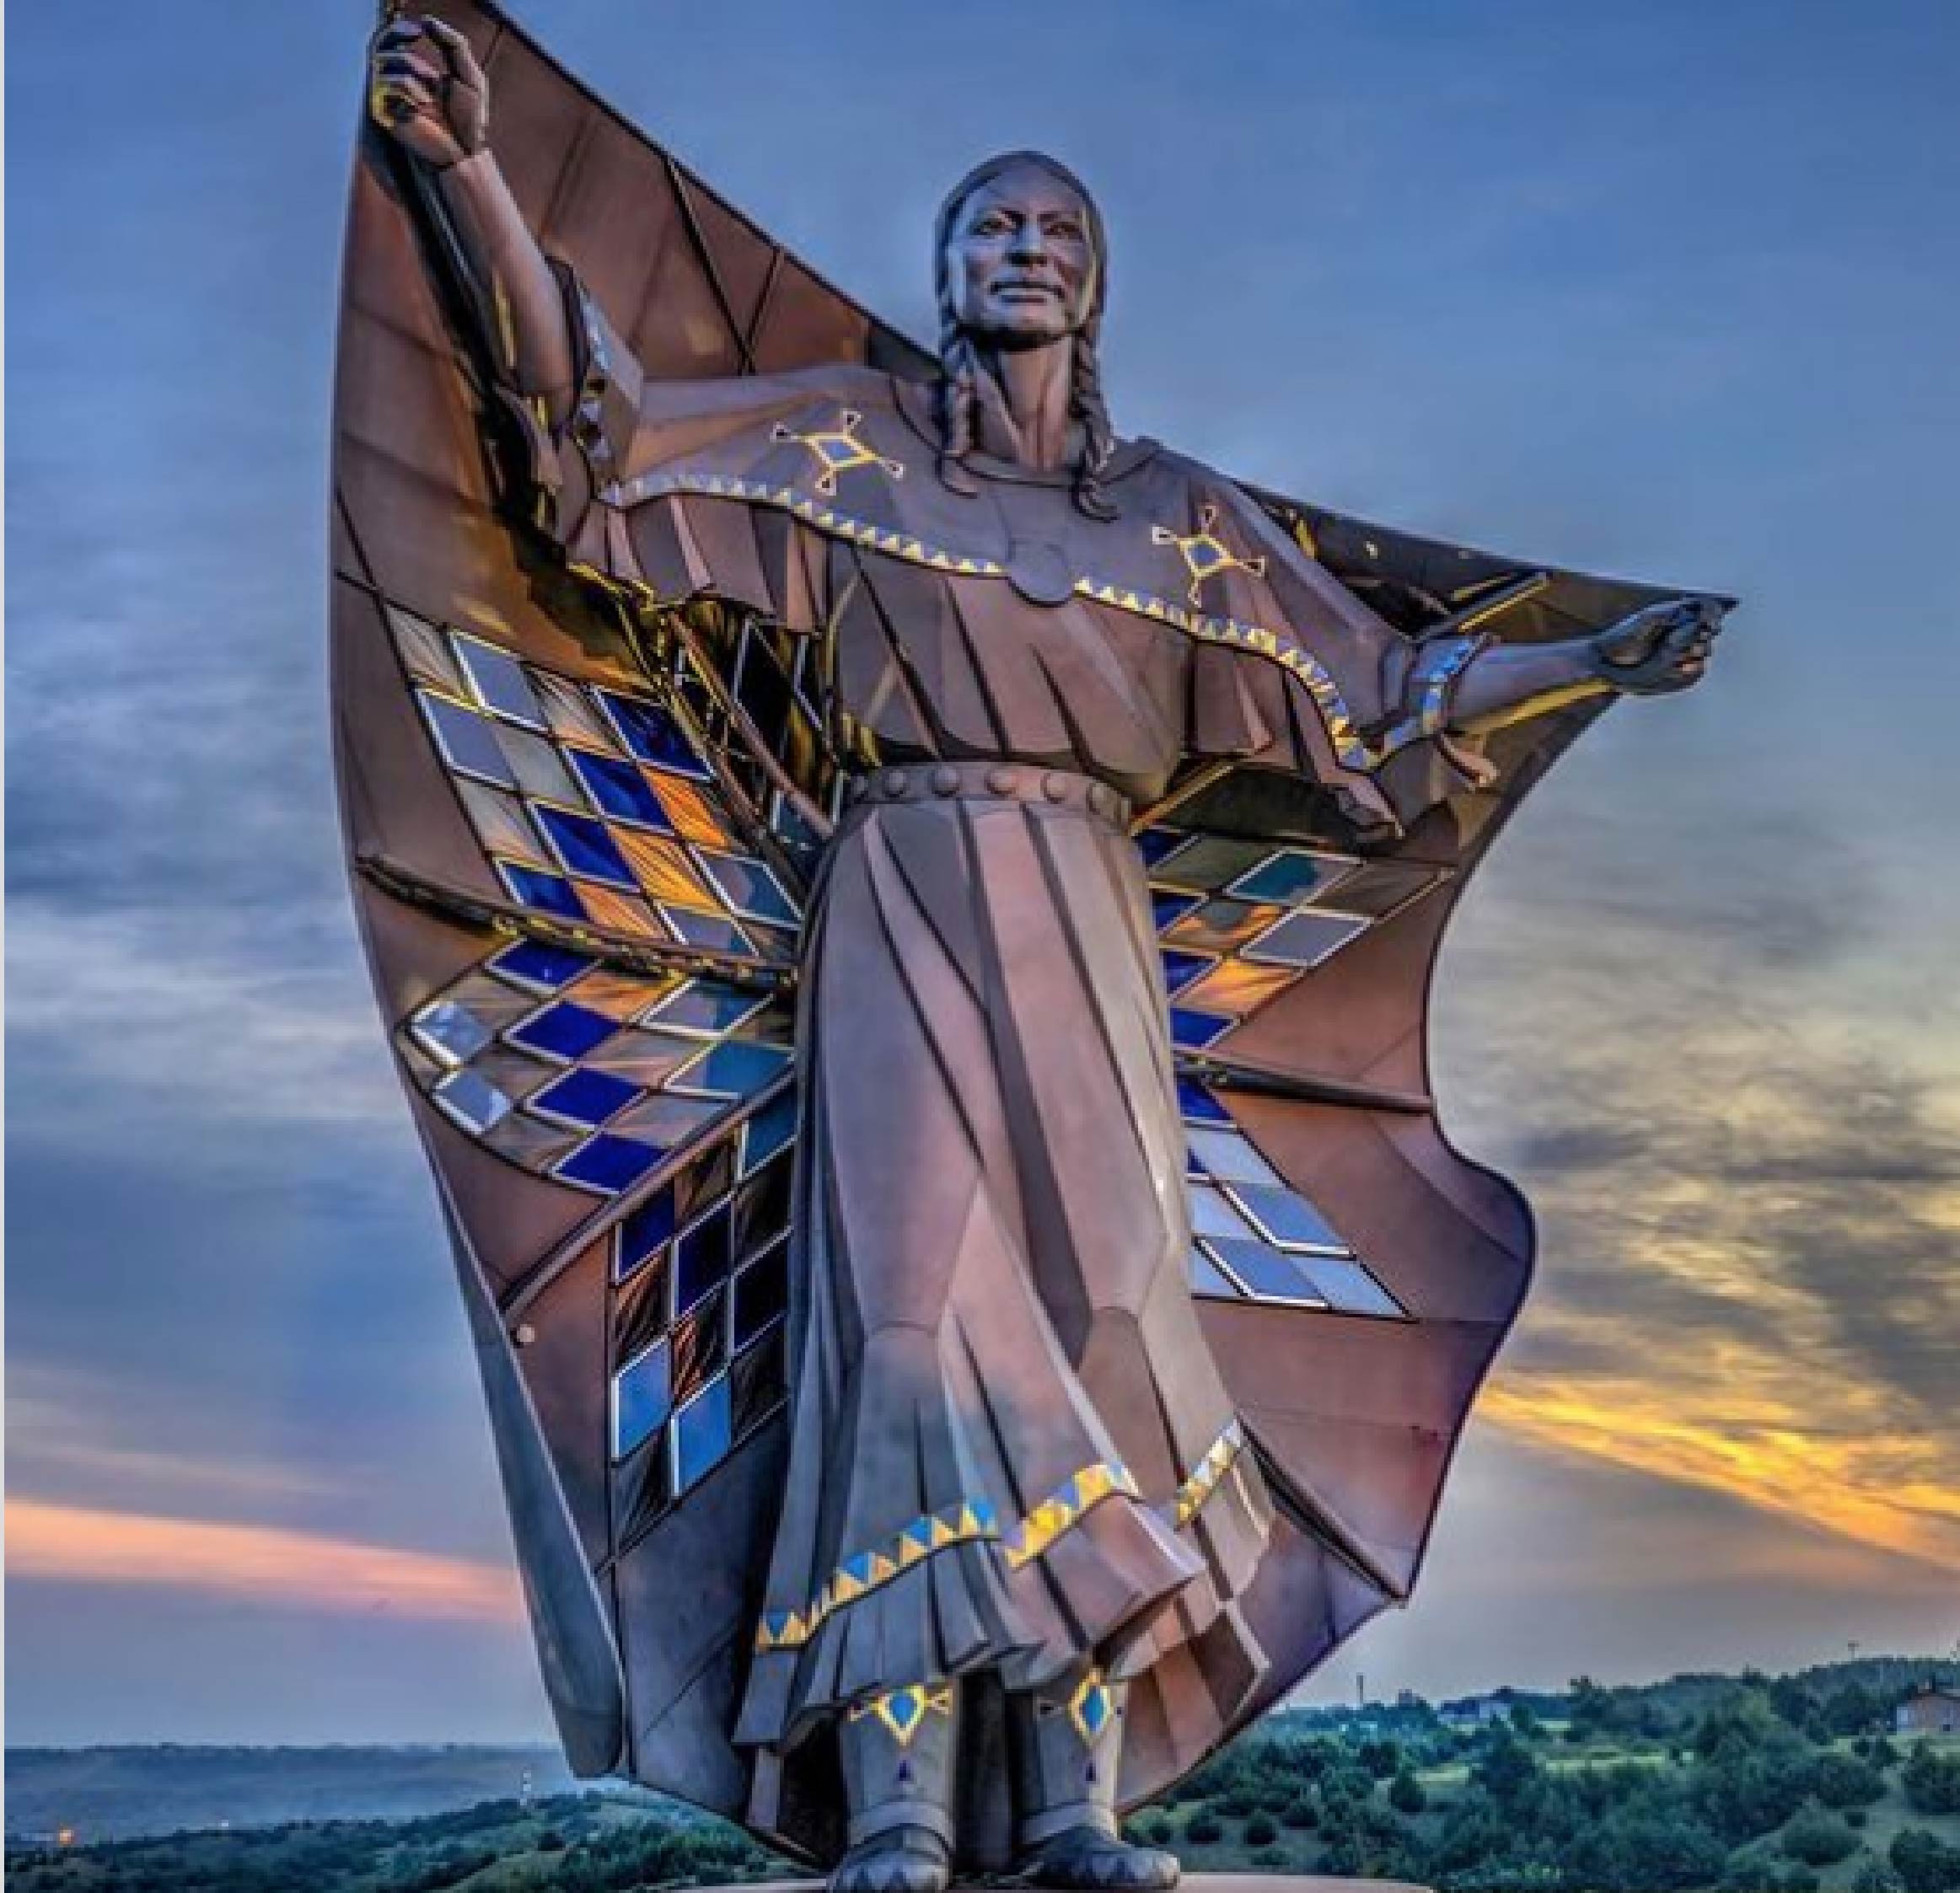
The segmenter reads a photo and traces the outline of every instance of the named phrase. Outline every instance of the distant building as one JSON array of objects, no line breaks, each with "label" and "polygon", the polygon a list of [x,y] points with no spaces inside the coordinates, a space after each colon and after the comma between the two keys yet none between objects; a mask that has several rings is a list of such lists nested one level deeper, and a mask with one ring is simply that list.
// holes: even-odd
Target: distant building
[{"label": "distant building", "polygon": [[1894,1718],[1895,1732],[1908,1734],[1960,1734],[1960,1690],[1930,1686],[1914,1692],[1896,1708]]},{"label": "distant building", "polygon": [[1488,1724],[1504,1719],[1509,1715],[1516,1699],[1513,1692],[1505,1689],[1496,1693],[1449,1702],[1442,1705],[1439,1713],[1442,1720],[1448,1724],[1467,1726]]}]

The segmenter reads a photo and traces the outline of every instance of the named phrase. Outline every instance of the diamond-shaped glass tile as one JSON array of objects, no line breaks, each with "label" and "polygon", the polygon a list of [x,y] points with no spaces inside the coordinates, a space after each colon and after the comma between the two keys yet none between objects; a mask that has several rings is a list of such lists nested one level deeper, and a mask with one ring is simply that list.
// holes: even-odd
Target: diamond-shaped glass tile
[{"label": "diamond-shaped glass tile", "polygon": [[718,854],[704,849],[697,850],[697,858],[728,907],[738,914],[784,926],[793,926],[798,919],[797,910],[772,871],[762,861],[744,856]]},{"label": "diamond-shaped glass tile", "polygon": [[1404,1317],[1406,1311],[1363,1265],[1348,1259],[1304,1254],[1293,1258],[1331,1306],[1342,1311],[1388,1317]]},{"label": "diamond-shaped glass tile", "polygon": [[729,1376],[732,1392],[732,1425],[738,1440],[783,1405],[787,1395],[787,1348],[785,1325],[777,1321],[733,1359]]},{"label": "diamond-shaped glass tile", "polygon": [[1359,865],[1354,859],[1304,850],[1281,850],[1231,883],[1227,892],[1241,900],[1293,905],[1324,893]]},{"label": "diamond-shaped glass tile", "polygon": [[1206,1183],[1193,1183],[1188,1192],[1194,1230],[1201,1237],[1216,1236],[1249,1239],[1255,1234],[1250,1224],[1216,1186]]},{"label": "diamond-shaped glass tile", "polygon": [[1220,1268],[1214,1258],[1200,1247],[1194,1245],[1189,1255],[1189,1281],[1192,1292],[1195,1295],[1232,1300],[1242,1299],[1242,1290]]},{"label": "diamond-shaped glass tile", "polygon": [[1205,1014],[1185,1007],[1172,1006],[1169,1012],[1173,1043],[1177,1048],[1198,1051],[1210,1047],[1231,1029],[1234,1022],[1229,1018]]},{"label": "diamond-shaped glass tile", "polygon": [[762,1088],[788,1068],[792,1055],[788,1048],[730,1038],[718,1043],[675,1081],[678,1087],[691,1094],[732,1099],[744,1097]]},{"label": "diamond-shaped glass tile", "polygon": [[416,696],[445,763],[452,769],[507,788],[515,788],[518,781],[491,725],[484,716],[444,697],[418,690]]},{"label": "diamond-shaped glass tile", "polygon": [[571,882],[561,877],[500,860],[495,866],[513,898],[528,908],[560,918],[575,920],[587,920],[586,911]]},{"label": "diamond-shaped glass tile", "polygon": [[1206,1242],[1251,1296],[1260,1300],[1305,1306],[1318,1306],[1324,1299],[1300,1264],[1301,1260],[1260,1241],[1211,1236]]},{"label": "diamond-shaped glass tile", "polygon": [[560,748],[547,737],[505,724],[498,728],[498,740],[507,758],[520,789],[531,799],[567,807],[581,806],[581,793],[567,767]]},{"label": "diamond-shaped glass tile", "polygon": [[1266,1239],[1285,1248],[1330,1250],[1338,1253],[1348,1253],[1348,1246],[1315,1208],[1297,1193],[1286,1188],[1235,1182],[1229,1187],[1231,1195]]},{"label": "diamond-shaped glass tile", "polygon": [[1230,1126],[1234,1121],[1224,1105],[1221,1103],[1207,1086],[1193,1079],[1179,1078],[1177,1082],[1180,1113],[1186,1123]]},{"label": "diamond-shaped glass tile", "polygon": [[1369,921],[1334,912],[1306,909],[1291,914],[1243,950],[1246,960],[1307,970],[1321,963],[1369,927]]},{"label": "diamond-shaped glass tile", "polygon": [[573,770],[594,806],[609,817],[671,834],[675,831],[664,807],[639,766],[627,760],[572,748],[567,752]]},{"label": "diamond-shaped glass tile", "polygon": [[655,766],[705,780],[711,779],[711,772],[699,762],[679,727],[652,704],[599,688],[593,692],[627,750]]},{"label": "diamond-shaped glass tile", "polygon": [[1161,954],[1168,992],[1173,995],[1211,969],[1216,962],[1209,957],[1165,949]]},{"label": "diamond-shaped glass tile", "polygon": [[728,1108],[718,1100],[654,1095],[630,1107],[614,1123],[613,1129],[652,1144],[663,1152],[685,1145]]},{"label": "diamond-shaped glass tile", "polygon": [[1352,875],[1343,878],[1328,898],[1328,904],[1345,913],[1377,920],[1390,916],[1422,892],[1440,884],[1445,876],[1438,870],[1393,861],[1367,862]]},{"label": "diamond-shaped glass tile", "polygon": [[684,1494],[717,1466],[726,1455],[732,1443],[732,1413],[728,1379],[724,1374],[712,1381],[676,1412],[672,1433],[675,1492]]},{"label": "diamond-shaped glass tile", "polygon": [[439,999],[423,1005],[410,1020],[410,1029],[416,1040],[442,1064],[453,1066],[464,1064],[490,1044],[492,1034],[489,1027],[475,1015],[451,1000]]},{"label": "diamond-shaped glass tile", "polygon": [[1284,1182],[1241,1132],[1236,1129],[1201,1129],[1194,1127],[1186,1131],[1190,1154],[1208,1174],[1222,1179],[1284,1189]]},{"label": "diamond-shaped glass tile", "polygon": [[522,664],[504,651],[471,636],[453,633],[453,645],[475,695],[483,705],[505,717],[540,730],[547,727],[543,711],[531,688]]},{"label": "diamond-shaped glass tile", "polygon": [[567,872],[631,889],[638,887],[630,866],[604,823],[592,817],[540,804],[534,805],[532,812]]},{"label": "diamond-shaped glass tile", "polygon": [[676,1227],[673,1190],[663,1188],[637,1206],[620,1223],[615,1240],[614,1264],[615,1281],[624,1282],[670,1241]]},{"label": "diamond-shaped glass tile", "polygon": [[571,1061],[581,1059],[614,1035],[618,1027],[615,1020],[567,999],[548,1005],[507,1034],[510,1042],[540,1054]]},{"label": "diamond-shaped glass tile", "polygon": [[716,980],[699,978],[675,989],[646,1015],[646,1022],[660,1029],[718,1038],[754,1014],[765,1002],[760,995]]},{"label": "diamond-shaped glass tile", "polygon": [[674,1281],[674,1307],[677,1317],[690,1311],[727,1280],[733,1258],[732,1219],[726,1203],[683,1232],[675,1245]]},{"label": "diamond-shaped glass tile", "polygon": [[745,1347],[787,1312],[788,1242],[787,1237],[742,1268],[733,1279],[730,1309],[731,1344],[738,1349]]},{"label": "diamond-shaped glass tile", "polygon": [[1174,850],[1184,845],[1189,838],[1183,834],[1160,826],[1141,830],[1135,838],[1135,844],[1146,864],[1152,868]]},{"label": "diamond-shaped glass tile", "polygon": [[791,1145],[796,1134],[797,1099],[793,1087],[787,1090],[749,1118],[744,1129],[743,1167],[745,1174],[757,1170],[771,1157]]},{"label": "diamond-shaped glass tile", "polygon": [[474,1134],[485,1134],[513,1109],[512,1099],[472,1070],[467,1068],[452,1073],[436,1086],[432,1096],[452,1118]]},{"label": "diamond-shaped glass tile", "polygon": [[681,942],[706,951],[750,956],[754,952],[752,941],[731,920],[664,904],[658,911]]},{"label": "diamond-shaped glass tile", "polygon": [[490,963],[491,971],[534,991],[559,991],[588,971],[595,963],[577,953],[533,941],[522,941],[496,955]]},{"label": "diamond-shaped glass tile", "polygon": [[604,1123],[641,1095],[639,1087],[591,1068],[578,1068],[568,1072],[535,1094],[529,1101],[529,1107],[539,1113],[588,1128],[596,1128]]},{"label": "diamond-shaped glass tile", "polygon": [[628,1138],[601,1132],[589,1139],[561,1161],[552,1173],[564,1179],[609,1195],[631,1186],[658,1162],[663,1152]]},{"label": "diamond-shaped glass tile", "polygon": [[654,1434],[665,1422],[671,1408],[671,1386],[669,1351],[664,1341],[654,1344],[620,1371],[614,1380],[614,1457],[623,1459]]}]

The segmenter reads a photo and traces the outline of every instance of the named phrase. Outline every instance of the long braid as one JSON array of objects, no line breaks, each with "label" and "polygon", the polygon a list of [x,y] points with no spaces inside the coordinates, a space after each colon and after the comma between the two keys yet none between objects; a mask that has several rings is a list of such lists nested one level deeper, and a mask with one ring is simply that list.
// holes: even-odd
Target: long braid
[{"label": "long braid", "polygon": [[957,185],[943,202],[937,220],[935,256],[942,380],[939,392],[939,419],[942,438],[937,468],[942,482],[951,490],[972,496],[980,488],[964,461],[977,442],[981,367],[974,340],[959,319],[947,255],[951,233],[966,201],[982,185],[1014,166],[1026,163],[1044,169],[1066,184],[1082,201],[1097,265],[1093,303],[1072,343],[1069,411],[1082,429],[1082,449],[1075,470],[1073,496],[1080,511],[1098,519],[1114,518],[1119,512],[1100,484],[1115,456],[1115,437],[1102,389],[1098,344],[1106,291],[1107,245],[1100,212],[1085,186],[1066,167],[1043,153],[1022,151],[1001,154],[978,166]]},{"label": "long braid", "polygon": [[1072,361],[1071,411],[1081,423],[1083,432],[1082,453],[1077,467],[1072,496],[1078,508],[1090,517],[1108,521],[1119,517],[1119,508],[1104,492],[1100,482],[1115,456],[1116,441],[1102,389],[1098,344],[1100,323],[1098,313],[1076,336]]},{"label": "long braid", "polygon": [[943,378],[939,393],[942,445],[938,464],[939,477],[948,488],[969,496],[978,495],[979,485],[964,462],[975,443],[980,368],[973,341],[953,313],[949,291],[942,283],[941,298],[941,358]]}]

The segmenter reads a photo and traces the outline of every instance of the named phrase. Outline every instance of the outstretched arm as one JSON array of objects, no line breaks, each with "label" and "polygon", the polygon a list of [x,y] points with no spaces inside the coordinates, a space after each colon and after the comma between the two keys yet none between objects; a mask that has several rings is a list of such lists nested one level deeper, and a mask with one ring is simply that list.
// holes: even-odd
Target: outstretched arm
[{"label": "outstretched arm", "polygon": [[1591,695],[1609,693],[1657,694],[1687,689],[1702,677],[1721,626],[1722,606],[1709,599],[1676,599],[1651,606],[1589,637],[1541,644],[1490,644],[1479,651],[1456,685],[1447,727],[1463,734],[1479,735]]},{"label": "outstretched arm", "polygon": [[370,54],[370,109],[378,123],[431,173],[477,289],[487,333],[482,337],[513,389],[540,403],[547,425],[560,426],[570,414],[577,377],[574,351],[560,285],[509,190],[488,142],[489,93],[486,78],[464,37],[441,20],[404,19],[389,23],[375,38]]}]

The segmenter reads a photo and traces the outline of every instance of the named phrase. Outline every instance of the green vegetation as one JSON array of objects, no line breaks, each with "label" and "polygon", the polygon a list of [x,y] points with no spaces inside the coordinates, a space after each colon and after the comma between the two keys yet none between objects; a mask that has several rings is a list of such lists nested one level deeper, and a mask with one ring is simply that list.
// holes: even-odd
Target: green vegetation
[{"label": "green vegetation", "polygon": [[[1960,1739],[1890,1735],[1896,1702],[1930,1675],[1951,1683],[1957,1666],[1866,1661],[1784,1677],[1684,1677],[1643,1689],[1605,1688],[1583,1679],[1569,1692],[1435,1706],[1414,1699],[1361,1711],[1295,1712],[1274,1717],[1130,1823],[1136,1837],[1174,1848],[1193,1869],[1344,1874],[1410,1880],[1451,1893],[1960,1893]],[[342,1820],[60,1847],[9,1841],[8,1893],[603,1893],[782,1876],[792,1869],[728,1827],[646,1795],[609,1791],[391,1821]]]}]

